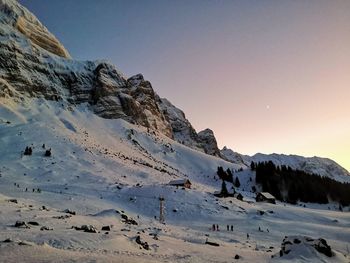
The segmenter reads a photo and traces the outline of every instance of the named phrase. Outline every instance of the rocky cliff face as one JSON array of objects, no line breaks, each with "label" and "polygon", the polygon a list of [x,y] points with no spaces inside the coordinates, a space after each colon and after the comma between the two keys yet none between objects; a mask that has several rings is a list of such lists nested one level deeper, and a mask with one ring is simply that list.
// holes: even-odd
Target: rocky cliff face
[{"label": "rocky cliff face", "polygon": [[202,146],[202,147],[207,154],[219,157],[221,157],[221,154],[219,149],[218,148],[216,139],[212,130],[210,129],[206,129],[198,133],[199,140]]},{"label": "rocky cliff face", "polygon": [[173,105],[172,103],[163,97],[160,101],[159,105],[166,119],[172,127],[173,135],[175,140],[185,145],[198,150],[202,150],[198,141],[198,136],[195,130],[192,126],[190,122],[186,118],[184,112]]},{"label": "rocky cliff face", "polygon": [[194,149],[204,152],[210,155],[216,156],[221,158],[220,150],[218,148],[216,139],[212,130],[208,129],[197,133],[191,124],[186,118],[184,112],[176,107],[167,100],[163,98],[160,102],[160,107],[167,120],[170,124],[174,135],[174,139],[183,144]]},{"label": "rocky cliff face", "polygon": [[70,56],[68,52],[58,40],[48,31],[46,27],[42,25],[38,19],[25,8],[13,0],[0,0],[1,20],[11,27],[16,28],[20,32],[27,37],[28,41],[30,41],[33,46],[38,46],[60,57],[69,58]]},{"label": "rocky cliff face", "polygon": [[89,103],[94,112],[104,118],[119,118],[157,130],[170,137],[173,137],[171,127],[158,107],[159,98],[155,93],[150,83],[143,78],[140,74],[127,79],[111,64],[101,61],[77,61],[70,59],[69,53],[65,49],[53,35],[38,21],[36,17],[14,0],[0,0],[0,97],[22,98],[27,96],[34,97],[43,97],[50,100],[66,100],[73,104]]},{"label": "rocky cliff face", "polygon": [[5,97],[20,100],[26,97],[42,97],[49,100],[65,100],[72,104],[88,103],[95,113],[104,118],[122,118],[132,123],[138,124],[158,131],[169,137],[181,142],[190,147],[213,155],[220,156],[213,133],[203,132],[198,135],[186,117],[183,112],[164,99],[160,99],[153,89],[151,83],[140,74],[127,78],[110,63],[103,61],[78,61],[71,59],[69,53],[63,46],[40,22],[37,18],[15,0],[0,0],[0,97]]}]

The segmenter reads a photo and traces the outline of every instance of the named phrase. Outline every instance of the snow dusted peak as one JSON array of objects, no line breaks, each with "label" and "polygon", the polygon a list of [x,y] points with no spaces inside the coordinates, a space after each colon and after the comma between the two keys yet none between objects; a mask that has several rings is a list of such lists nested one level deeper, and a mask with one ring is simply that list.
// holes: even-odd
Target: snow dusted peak
[{"label": "snow dusted peak", "polygon": [[275,154],[277,153],[270,154],[266,154],[258,153],[251,157],[251,161],[257,162],[272,161],[275,165],[279,166],[284,165],[292,167],[290,168],[301,170],[310,173],[317,174],[321,176],[325,176],[343,182],[350,182],[350,176],[349,172],[334,161],[330,159],[326,158],[316,157],[306,157],[295,155]]},{"label": "snow dusted peak", "polygon": [[1,23],[5,24],[13,28],[11,29],[18,32],[23,35],[30,41],[34,48],[39,47],[51,53],[64,58],[71,58],[68,52],[61,43],[57,40],[55,36],[49,32],[47,28],[41,24],[39,20],[30,12],[24,7],[20,5],[17,1],[13,0],[0,0],[0,12],[1,10],[0,19]]},{"label": "snow dusted peak", "polygon": [[125,78],[123,76],[115,67],[116,66],[106,63],[102,63],[98,65],[94,71],[97,83],[96,93],[103,93],[103,95],[109,95],[113,94],[116,90],[117,89],[125,86],[126,84]]},{"label": "snow dusted peak", "polygon": [[341,182],[350,182],[350,173],[334,161],[330,159],[326,158],[316,157],[306,157],[295,155],[275,154],[277,153],[270,154],[266,154],[258,153],[252,156],[243,155],[232,150],[226,147],[221,150],[221,157],[233,163],[245,165],[247,167],[249,167],[252,161],[257,163],[271,161],[277,166],[285,165],[290,167],[294,169],[301,170],[308,173],[328,177]]},{"label": "snow dusted peak", "polygon": [[201,133],[201,136],[214,136],[214,132],[210,129],[208,128],[206,129],[201,131],[197,134],[200,135]]},{"label": "snow dusted peak", "polygon": [[224,146],[222,150],[220,152],[222,157],[226,160],[236,164],[239,164],[244,167],[245,166],[247,166],[247,168],[250,164],[249,156],[245,156],[234,151]]},{"label": "snow dusted peak", "polygon": [[142,74],[139,74],[135,75],[129,78],[127,81],[130,86],[139,86],[143,81],[144,83],[144,78]]}]

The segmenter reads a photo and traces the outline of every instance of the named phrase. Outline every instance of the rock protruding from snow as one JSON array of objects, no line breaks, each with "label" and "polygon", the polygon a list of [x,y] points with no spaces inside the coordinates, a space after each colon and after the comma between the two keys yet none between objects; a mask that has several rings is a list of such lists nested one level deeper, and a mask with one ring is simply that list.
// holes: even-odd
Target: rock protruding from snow
[{"label": "rock protruding from snow", "polygon": [[286,257],[289,259],[294,259],[302,257],[303,258],[308,258],[309,260],[319,258],[318,253],[319,253],[329,258],[334,255],[330,246],[328,245],[326,240],[321,238],[315,239],[309,237],[303,236],[290,236],[284,238],[281,245],[281,249],[279,253],[279,257]]},{"label": "rock protruding from snow", "polygon": [[74,229],[78,231],[83,231],[89,233],[98,233],[98,231],[96,227],[92,225],[82,225],[81,227],[73,226],[71,227]]},{"label": "rock protruding from snow", "polygon": [[15,222],[14,227],[21,228],[31,228],[23,221],[16,221],[16,224]]}]

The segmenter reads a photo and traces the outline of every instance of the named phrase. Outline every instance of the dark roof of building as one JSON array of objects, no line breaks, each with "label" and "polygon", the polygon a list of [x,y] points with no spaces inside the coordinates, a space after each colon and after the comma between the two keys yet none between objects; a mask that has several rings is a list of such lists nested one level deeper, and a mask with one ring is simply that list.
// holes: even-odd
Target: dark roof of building
[{"label": "dark roof of building", "polygon": [[267,192],[262,192],[258,193],[260,194],[266,198],[267,199],[275,199],[275,197],[269,193]]},{"label": "dark roof of building", "polygon": [[187,179],[177,179],[179,180],[174,180],[169,182],[170,185],[183,185],[187,183],[191,184],[191,182]]}]

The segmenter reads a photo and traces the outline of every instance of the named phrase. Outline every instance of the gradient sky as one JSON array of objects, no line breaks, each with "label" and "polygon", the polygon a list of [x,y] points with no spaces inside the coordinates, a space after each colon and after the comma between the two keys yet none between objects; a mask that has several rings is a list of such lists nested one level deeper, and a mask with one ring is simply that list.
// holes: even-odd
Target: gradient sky
[{"label": "gradient sky", "polygon": [[210,1],[180,0],[168,1],[71,0],[50,1],[44,0],[19,0],[22,4],[31,10],[66,47],[74,58],[83,60],[108,59],[128,76],[141,72],[150,81],[158,94],[167,98],[186,113],[187,117],[198,131],[208,127],[214,131],[220,147],[225,145],[240,153],[251,154],[258,152],[269,153],[281,153],[328,157],[350,170],[350,0],[296,0],[284,1],[272,0]]}]

